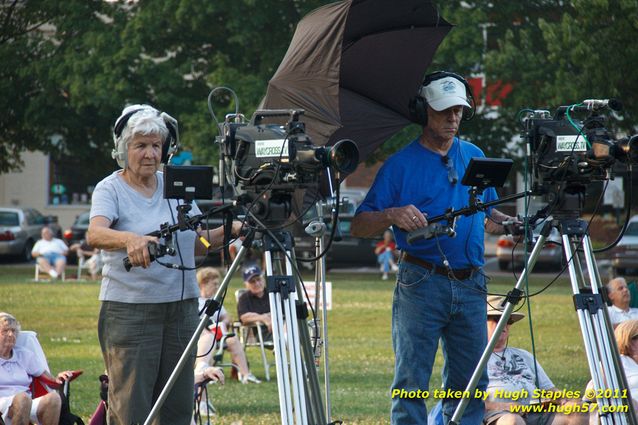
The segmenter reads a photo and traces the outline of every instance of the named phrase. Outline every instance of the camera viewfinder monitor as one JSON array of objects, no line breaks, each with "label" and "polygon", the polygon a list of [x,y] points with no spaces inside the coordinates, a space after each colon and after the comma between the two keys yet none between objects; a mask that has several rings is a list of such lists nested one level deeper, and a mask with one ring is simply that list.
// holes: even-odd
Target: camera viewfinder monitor
[{"label": "camera viewfinder monitor", "polygon": [[502,187],[505,183],[514,162],[510,159],[494,158],[474,157],[471,158],[467,169],[462,179],[461,184],[468,186],[474,186],[482,188],[489,187]]},{"label": "camera viewfinder monitor", "polygon": [[164,169],[164,198],[169,199],[183,199],[187,200],[202,199],[212,199],[213,189],[213,168],[209,166],[186,166],[166,165]]}]

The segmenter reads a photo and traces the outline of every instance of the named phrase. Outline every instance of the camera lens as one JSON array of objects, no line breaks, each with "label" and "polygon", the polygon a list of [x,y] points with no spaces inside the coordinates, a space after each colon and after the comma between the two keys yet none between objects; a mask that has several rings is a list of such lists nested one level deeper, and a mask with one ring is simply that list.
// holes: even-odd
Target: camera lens
[{"label": "camera lens", "polygon": [[344,139],[339,141],[333,146],[330,148],[328,156],[329,165],[337,171],[348,174],[353,172],[359,164],[359,152],[356,144],[352,140]]}]

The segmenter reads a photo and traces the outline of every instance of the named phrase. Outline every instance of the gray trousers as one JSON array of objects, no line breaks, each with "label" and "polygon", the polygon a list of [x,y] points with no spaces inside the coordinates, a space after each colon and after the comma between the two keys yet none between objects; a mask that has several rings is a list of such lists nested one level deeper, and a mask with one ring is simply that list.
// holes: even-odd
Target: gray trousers
[{"label": "gray trousers", "polygon": [[[197,304],[196,298],[177,302],[153,304],[133,304],[108,301],[102,302],[98,323],[98,335],[109,379],[107,424],[112,425],[122,425],[143,424],[198,325]],[[195,353],[192,354],[166,400],[153,424],[158,425],[190,425],[193,408],[194,374],[193,370]]]}]

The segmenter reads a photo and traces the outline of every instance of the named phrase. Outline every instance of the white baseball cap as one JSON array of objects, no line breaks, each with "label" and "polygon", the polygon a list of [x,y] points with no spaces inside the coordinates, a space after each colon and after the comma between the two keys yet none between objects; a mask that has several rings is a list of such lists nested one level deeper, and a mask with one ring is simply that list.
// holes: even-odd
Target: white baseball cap
[{"label": "white baseball cap", "polygon": [[464,84],[456,78],[452,77],[444,77],[433,81],[426,86],[421,87],[419,94],[426,99],[428,105],[438,112],[454,106],[461,106],[470,108],[467,98],[466,88]]}]

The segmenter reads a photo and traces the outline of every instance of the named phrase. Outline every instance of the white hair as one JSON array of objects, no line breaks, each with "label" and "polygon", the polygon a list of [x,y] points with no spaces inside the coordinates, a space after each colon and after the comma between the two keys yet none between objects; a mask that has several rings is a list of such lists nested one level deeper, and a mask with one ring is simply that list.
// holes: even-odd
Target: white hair
[{"label": "white hair", "polygon": [[148,105],[132,105],[122,110],[122,116],[135,109],[139,109],[139,111],[135,112],[128,120],[120,136],[127,147],[132,138],[136,135],[143,135],[156,134],[160,136],[164,143],[169,134],[164,120],[160,115],[159,111]]},{"label": "white hair", "polygon": [[117,127],[120,120],[127,115],[129,116],[124,127],[121,131],[119,135],[114,134],[115,149],[113,151],[112,156],[122,168],[126,168],[128,164],[128,145],[135,135],[144,135],[155,134],[159,135],[164,144],[169,136],[169,131],[163,118],[158,110],[149,105],[141,104],[136,104],[125,107],[115,125]]},{"label": "white hair", "polygon": [[21,329],[20,324],[15,317],[8,313],[4,312],[0,312],[0,323],[3,323],[11,328],[16,330],[19,333]]}]

